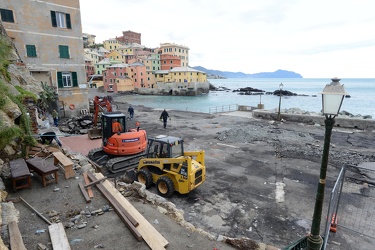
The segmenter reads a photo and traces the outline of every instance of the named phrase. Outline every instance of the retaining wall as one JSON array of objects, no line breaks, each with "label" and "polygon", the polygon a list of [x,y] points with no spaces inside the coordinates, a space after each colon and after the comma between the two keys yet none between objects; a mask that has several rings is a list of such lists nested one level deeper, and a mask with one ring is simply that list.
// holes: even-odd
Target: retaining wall
[{"label": "retaining wall", "polygon": [[[354,128],[364,130],[375,130],[375,120],[369,119],[359,119],[344,117],[336,117],[334,126],[338,127],[349,128]],[[281,113],[281,117],[283,120],[311,124],[319,124],[324,126],[324,122],[325,118],[324,116],[306,115],[301,114],[297,114]],[[253,110],[253,117],[256,118],[266,119],[273,120],[278,120],[278,113],[269,111],[261,110]]]}]

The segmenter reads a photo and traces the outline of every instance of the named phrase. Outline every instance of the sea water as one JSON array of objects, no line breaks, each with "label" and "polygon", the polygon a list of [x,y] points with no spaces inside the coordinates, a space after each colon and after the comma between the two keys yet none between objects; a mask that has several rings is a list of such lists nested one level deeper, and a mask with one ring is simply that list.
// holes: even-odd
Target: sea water
[{"label": "sea water", "polygon": [[[210,83],[217,87],[224,87],[230,89],[227,91],[210,91],[209,93],[196,96],[164,96],[142,95],[128,95],[118,98],[131,104],[136,105],[141,105],[157,109],[180,110],[209,113],[212,108],[230,105],[240,105],[257,107],[258,104],[263,104],[266,110],[274,110],[281,106],[281,110],[295,108],[311,112],[320,112],[322,109],[322,100],[321,93],[326,84],[330,83],[332,79],[304,78],[297,78],[289,79],[279,78],[275,79],[255,78],[230,78],[228,79],[209,79]],[[375,91],[375,78],[368,79],[360,78],[358,79],[341,79],[340,83],[344,85],[345,89],[350,97],[345,97],[340,111],[346,111],[354,115],[371,115],[375,120],[375,103],[374,99]],[[249,87],[271,92],[278,90],[281,83],[283,84],[283,90],[289,91],[297,94],[297,96],[282,96],[280,104],[280,97],[275,95],[243,95],[232,91],[241,88]]]}]

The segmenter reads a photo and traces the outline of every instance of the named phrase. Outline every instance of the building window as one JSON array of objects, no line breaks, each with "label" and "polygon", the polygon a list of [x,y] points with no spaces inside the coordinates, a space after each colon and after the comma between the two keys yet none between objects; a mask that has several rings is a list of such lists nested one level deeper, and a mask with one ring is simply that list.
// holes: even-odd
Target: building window
[{"label": "building window", "polygon": [[57,72],[58,87],[61,88],[72,87],[76,87],[78,86],[77,73],[78,72]]},{"label": "building window", "polygon": [[36,54],[36,49],[35,45],[26,45],[26,49],[27,57],[34,57],[38,56]]},{"label": "building window", "polygon": [[4,22],[9,22],[14,23],[13,12],[12,10],[4,9],[0,9],[1,16],[1,20]]},{"label": "building window", "polygon": [[59,48],[60,58],[68,58],[68,59],[70,58],[69,53],[69,47],[65,45],[59,45]]},{"label": "building window", "polygon": [[53,27],[66,28],[71,29],[71,23],[70,14],[55,11],[51,11],[51,17],[52,25]]}]

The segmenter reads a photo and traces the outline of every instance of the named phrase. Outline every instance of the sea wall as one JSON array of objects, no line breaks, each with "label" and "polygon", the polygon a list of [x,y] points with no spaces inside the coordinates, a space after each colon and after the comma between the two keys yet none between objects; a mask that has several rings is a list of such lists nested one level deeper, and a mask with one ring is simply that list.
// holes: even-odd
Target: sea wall
[{"label": "sea wall", "polygon": [[157,82],[155,87],[153,88],[139,88],[135,89],[135,92],[139,94],[148,95],[166,95],[187,96],[193,96],[202,94],[210,92],[209,91],[209,82],[165,82],[167,83],[161,82]]},{"label": "sea wall", "polygon": [[[339,116],[335,118],[335,126],[337,127],[350,128],[354,128],[364,130],[375,130],[375,120],[369,119],[362,119],[350,118],[343,116],[341,117]],[[281,118],[286,121],[297,122],[311,124],[319,124],[324,126],[324,122],[325,118],[324,116],[312,115],[294,114],[284,113],[281,112]],[[278,113],[273,111],[261,110],[253,110],[253,117],[256,118],[266,119],[273,120],[278,120]]]}]

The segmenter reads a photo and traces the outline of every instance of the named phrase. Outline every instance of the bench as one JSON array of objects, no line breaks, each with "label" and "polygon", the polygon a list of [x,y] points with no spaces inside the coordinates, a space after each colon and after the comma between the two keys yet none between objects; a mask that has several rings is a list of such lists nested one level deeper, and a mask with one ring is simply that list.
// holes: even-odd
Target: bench
[{"label": "bench", "polygon": [[[27,160],[26,161],[27,165],[29,169],[35,172],[42,177],[43,187],[46,187],[48,183],[55,181],[56,185],[58,182],[58,169],[55,165],[50,164],[43,159],[38,157],[34,157],[36,158],[31,158]],[[46,180],[48,175],[53,175],[55,179],[50,180]]]},{"label": "bench", "polygon": [[53,152],[54,160],[54,165],[56,166],[60,164],[63,168],[65,173],[65,179],[68,179],[75,176],[75,171],[74,173],[73,167],[74,163],[65,155],[61,152]]},{"label": "bench", "polygon": [[10,165],[11,177],[14,191],[17,191],[18,189],[27,188],[31,188],[31,174],[24,159],[20,158],[22,159],[18,159],[10,161]]}]

